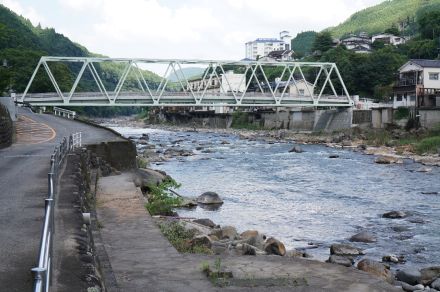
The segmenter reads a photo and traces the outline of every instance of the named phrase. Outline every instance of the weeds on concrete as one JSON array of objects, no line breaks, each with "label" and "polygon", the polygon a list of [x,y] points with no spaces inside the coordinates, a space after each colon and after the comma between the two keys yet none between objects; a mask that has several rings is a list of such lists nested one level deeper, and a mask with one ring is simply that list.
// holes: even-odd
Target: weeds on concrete
[{"label": "weeds on concrete", "polygon": [[201,245],[196,244],[192,244],[191,241],[195,235],[195,230],[187,230],[180,222],[175,221],[171,222],[164,222],[158,225],[160,229],[164,235],[168,240],[179,252],[184,253],[191,253],[212,254],[212,251],[208,247]]}]

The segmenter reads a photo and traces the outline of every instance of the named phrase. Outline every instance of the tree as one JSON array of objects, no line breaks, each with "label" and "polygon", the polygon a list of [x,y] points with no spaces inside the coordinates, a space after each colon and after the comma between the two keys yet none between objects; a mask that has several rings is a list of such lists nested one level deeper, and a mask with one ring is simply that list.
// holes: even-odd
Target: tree
[{"label": "tree", "polygon": [[438,10],[433,10],[424,13],[417,19],[418,29],[422,38],[426,39],[430,39],[432,40],[437,39],[440,35],[440,11]]},{"label": "tree", "polygon": [[397,27],[397,26],[394,25],[390,27],[385,30],[384,33],[392,34],[398,36],[400,35],[400,33]]},{"label": "tree", "polygon": [[333,40],[330,32],[326,31],[323,32],[319,33],[318,33],[315,38],[314,43],[313,41],[312,51],[319,51],[322,53],[326,52],[327,51],[332,48],[333,44]]}]

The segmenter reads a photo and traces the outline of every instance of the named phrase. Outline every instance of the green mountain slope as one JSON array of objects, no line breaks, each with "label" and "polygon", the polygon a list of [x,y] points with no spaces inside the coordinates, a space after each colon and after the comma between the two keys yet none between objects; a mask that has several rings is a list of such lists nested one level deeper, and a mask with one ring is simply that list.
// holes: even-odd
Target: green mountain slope
[{"label": "green mountain slope", "polygon": [[[187,67],[189,68],[184,68],[176,70],[176,73],[172,72],[169,74],[168,79],[172,82],[176,82],[184,76],[188,79],[190,79],[196,77],[202,76],[205,71],[205,68],[195,67]],[[180,77],[180,78],[178,77],[179,75]]]},{"label": "green mountain slope", "polygon": [[354,13],[349,19],[335,27],[328,28],[327,30],[331,32],[333,37],[339,38],[350,33],[357,33],[362,31],[371,34],[383,32],[387,29],[393,26],[396,26],[403,22],[407,24],[411,27],[411,24],[414,23],[414,19],[419,11],[429,9],[440,9],[440,0],[390,0]]},{"label": "green mountain slope", "polygon": [[[33,26],[30,21],[18,15],[0,3],[0,94],[13,90],[17,92],[23,92],[32,73],[41,56],[47,55],[56,56],[69,56],[84,57],[99,56],[90,52],[86,48],[73,42],[63,35],[58,33],[52,28],[42,28],[38,26]],[[62,91],[69,90],[82,64],[68,63],[49,64]],[[104,85],[110,89],[114,88],[124,69],[124,64],[103,64],[95,66],[103,81]],[[29,91],[33,92],[54,92],[53,88],[48,77],[40,70],[42,74],[37,74],[35,84]],[[91,74],[86,71],[76,91],[83,91],[98,90]],[[153,85],[160,82],[160,77],[150,71],[144,70],[142,72],[147,82]],[[125,89],[137,89],[138,85],[134,75],[129,75],[126,82]]]},{"label": "green mountain slope", "polygon": [[306,31],[304,32],[298,33],[294,39],[292,39],[291,43],[291,47],[292,49],[295,53],[296,57],[301,57],[310,53],[317,33],[313,31]]}]

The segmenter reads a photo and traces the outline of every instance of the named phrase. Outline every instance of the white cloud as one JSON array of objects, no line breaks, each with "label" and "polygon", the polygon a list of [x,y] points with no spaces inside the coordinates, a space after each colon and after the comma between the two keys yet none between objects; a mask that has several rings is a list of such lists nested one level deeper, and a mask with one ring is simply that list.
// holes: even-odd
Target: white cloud
[{"label": "white cloud", "polygon": [[2,4],[10,9],[16,13],[23,16],[31,21],[33,25],[38,25],[39,23],[43,25],[45,22],[45,18],[41,15],[32,7],[23,5],[17,1],[13,0],[0,0],[0,4]]},{"label": "white cloud", "polygon": [[[56,29],[60,28],[64,34],[95,52],[117,57],[228,59],[240,59],[244,57],[244,43],[259,37],[277,37],[280,30],[289,30],[293,36],[302,31],[309,30],[321,30],[329,26],[337,25],[356,11],[378,3],[384,0],[270,0],[225,0],[221,1],[201,0],[58,0],[57,5],[52,5],[54,0],[39,0],[46,5],[33,6],[50,21],[50,25]],[[40,18],[36,10],[24,5],[19,4],[26,0],[0,0],[15,6],[11,8],[25,15],[35,14],[30,19]],[[46,9],[55,6],[54,10]]]}]

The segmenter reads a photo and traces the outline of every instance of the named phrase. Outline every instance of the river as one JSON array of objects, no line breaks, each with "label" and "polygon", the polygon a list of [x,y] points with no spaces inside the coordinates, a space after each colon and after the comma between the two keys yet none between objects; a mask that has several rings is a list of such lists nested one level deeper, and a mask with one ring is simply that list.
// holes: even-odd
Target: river
[{"label": "river", "polygon": [[[329,255],[329,246],[333,243],[347,243],[350,237],[360,231],[366,230],[376,235],[377,243],[354,243],[354,245],[364,249],[367,257],[379,260],[386,254],[404,255],[408,266],[423,267],[440,264],[440,169],[435,167],[428,173],[416,172],[421,165],[408,160],[402,165],[380,165],[374,163],[374,157],[350,150],[331,148],[320,145],[302,145],[304,153],[289,153],[293,143],[272,143],[239,139],[236,135],[220,133],[176,132],[160,130],[113,127],[125,136],[132,136],[149,133],[150,143],[156,145],[157,149],[173,147],[193,151],[196,155],[187,157],[178,157],[150,167],[165,171],[183,186],[177,191],[184,196],[195,197],[207,191],[217,192],[224,200],[222,207],[214,212],[199,207],[192,210],[179,210],[179,216],[209,218],[217,224],[234,226],[240,231],[255,229],[281,240],[289,248],[305,248],[316,260],[326,260]],[[392,210],[410,211],[411,216],[404,219],[383,219],[382,214]],[[328,158],[332,153],[340,156],[336,159]],[[426,192],[439,192],[436,194],[422,194]]]}]

